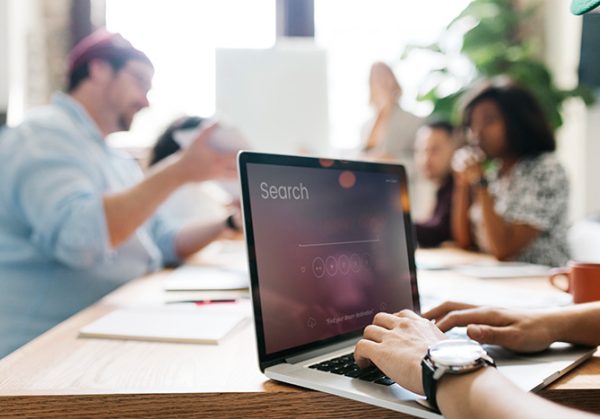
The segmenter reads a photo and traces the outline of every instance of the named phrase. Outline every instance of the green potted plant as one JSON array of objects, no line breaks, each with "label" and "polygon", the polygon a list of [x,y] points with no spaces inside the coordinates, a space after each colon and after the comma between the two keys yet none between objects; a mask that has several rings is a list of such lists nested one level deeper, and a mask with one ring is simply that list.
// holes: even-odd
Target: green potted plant
[{"label": "green potted plant", "polygon": [[535,41],[525,29],[535,17],[537,6],[519,7],[514,0],[473,0],[446,28],[439,42],[426,46],[408,46],[403,55],[406,59],[416,50],[433,54],[440,64],[428,74],[419,100],[433,103],[433,116],[452,120],[457,123],[458,118],[456,102],[475,79],[490,78],[503,75],[530,89],[544,108],[555,130],[562,125],[561,106],[566,99],[572,97],[580,97],[588,104],[594,103],[594,97],[590,89],[580,85],[570,90],[561,89],[556,86],[549,70],[536,54],[539,49]]}]

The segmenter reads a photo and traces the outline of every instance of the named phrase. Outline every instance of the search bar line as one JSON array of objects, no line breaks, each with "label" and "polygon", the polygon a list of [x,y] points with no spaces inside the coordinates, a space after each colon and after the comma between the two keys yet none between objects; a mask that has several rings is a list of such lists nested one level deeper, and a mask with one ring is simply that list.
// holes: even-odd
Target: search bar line
[{"label": "search bar line", "polygon": [[320,243],[300,244],[297,246],[301,248],[318,247],[328,246],[341,245],[357,244],[370,243],[375,243],[380,241],[379,237],[376,239],[359,240],[351,241],[328,242]]}]

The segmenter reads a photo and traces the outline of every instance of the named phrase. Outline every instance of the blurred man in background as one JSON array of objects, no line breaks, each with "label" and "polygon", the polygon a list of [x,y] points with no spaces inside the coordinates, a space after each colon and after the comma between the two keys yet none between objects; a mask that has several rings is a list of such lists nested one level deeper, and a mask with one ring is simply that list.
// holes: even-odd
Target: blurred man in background
[{"label": "blurred man in background", "polygon": [[4,355],[97,300],[126,281],[159,269],[166,263],[177,263],[219,236],[230,227],[234,228],[233,217],[206,225],[189,225],[182,228],[173,227],[156,209],[171,193],[186,183],[235,176],[235,157],[233,153],[216,152],[207,142],[215,126],[206,127],[190,147],[164,161],[145,177],[133,159],[109,147],[105,140],[106,136],[117,131],[128,130],[136,113],[147,106],[154,68],[148,57],[119,35],[98,31],[81,41],[69,54],[68,93],[55,93],[50,105],[32,110],[20,126],[5,131],[0,145],[0,321],[0,358]]}]

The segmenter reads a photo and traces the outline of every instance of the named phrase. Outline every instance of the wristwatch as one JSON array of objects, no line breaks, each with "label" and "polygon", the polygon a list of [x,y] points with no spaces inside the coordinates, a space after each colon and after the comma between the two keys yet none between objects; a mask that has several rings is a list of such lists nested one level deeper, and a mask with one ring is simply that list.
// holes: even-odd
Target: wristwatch
[{"label": "wristwatch", "polygon": [[480,344],[472,340],[464,339],[453,339],[441,341],[429,347],[426,355],[421,362],[422,372],[422,383],[427,401],[432,408],[439,412],[436,398],[437,384],[442,377],[447,374],[458,375],[472,372],[487,366],[496,366],[494,361]]},{"label": "wristwatch", "polygon": [[230,229],[235,232],[242,232],[242,227],[240,226],[236,223],[234,214],[231,214],[226,218],[225,223],[226,227]]},{"label": "wristwatch", "polygon": [[473,183],[473,186],[485,189],[486,188],[488,187],[488,181],[486,177],[485,176],[481,176],[477,181]]}]

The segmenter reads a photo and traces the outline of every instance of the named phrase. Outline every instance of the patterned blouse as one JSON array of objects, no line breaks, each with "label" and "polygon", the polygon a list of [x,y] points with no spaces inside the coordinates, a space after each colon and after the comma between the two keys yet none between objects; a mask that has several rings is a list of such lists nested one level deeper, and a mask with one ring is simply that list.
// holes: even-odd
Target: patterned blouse
[{"label": "patterned blouse", "polygon": [[[494,199],[496,213],[508,222],[528,225],[540,231],[539,236],[513,259],[520,261],[551,266],[562,266],[568,259],[568,249],[566,239],[569,190],[569,182],[564,169],[553,153],[545,153],[539,156],[520,160],[507,175],[500,177],[497,169],[487,175],[490,193]],[[470,218],[475,240],[480,249],[489,252],[490,247],[482,227],[482,215],[480,206],[474,203],[470,210]]]}]

